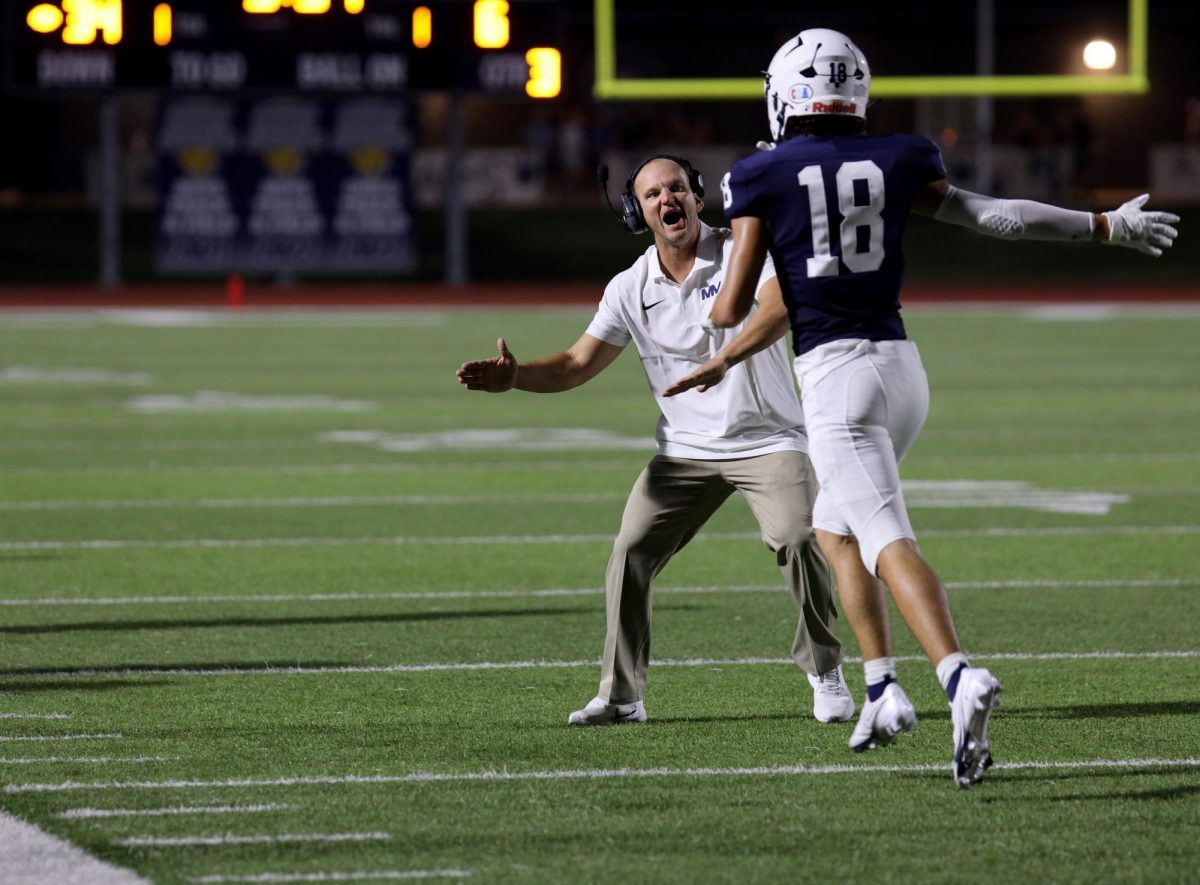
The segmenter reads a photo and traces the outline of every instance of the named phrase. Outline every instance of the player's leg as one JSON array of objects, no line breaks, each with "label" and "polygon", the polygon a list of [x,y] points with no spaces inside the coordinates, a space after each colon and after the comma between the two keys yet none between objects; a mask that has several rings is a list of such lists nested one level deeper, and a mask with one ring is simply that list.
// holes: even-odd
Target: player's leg
[{"label": "player's leg", "polygon": [[818,488],[808,455],[798,451],[785,451],[755,457],[721,462],[723,474],[745,497],[760,526],[763,542],[772,550],[798,612],[798,623],[792,648],[792,657],[808,675],[813,691],[813,715],[822,722],[846,721],[853,716],[855,706],[841,670],[842,649],[833,629],[837,614],[833,598],[832,575],[812,533],[812,509]]},{"label": "player's leg", "polygon": [[823,494],[818,497],[814,515],[817,539],[835,574],[843,610],[858,642],[863,659],[866,695],[859,718],[849,740],[850,747],[858,753],[894,743],[902,733],[910,731],[916,726],[915,710],[897,680],[895,661],[891,651],[889,618],[884,584],[866,570],[856,540],[838,520]]},{"label": "player's leg", "polygon": [[815,534],[821,548],[835,575],[842,609],[854,633],[864,661],[891,655],[890,626],[886,598],[887,590],[883,583],[866,571],[856,539],[852,535],[836,533],[818,528]]},{"label": "player's leg", "polygon": [[[814,508],[814,525],[825,554],[835,573],[842,605],[863,653],[868,694],[849,744],[858,751],[894,742],[897,736],[915,726],[915,714],[896,681],[895,663],[891,655],[887,606],[882,585],[864,564],[857,535],[899,490],[898,470],[891,476],[867,469],[860,457],[859,447],[882,448],[886,458],[892,454],[885,427],[886,406],[878,389],[879,379],[867,356],[874,345],[867,341],[840,341],[820,348],[796,360],[795,367],[802,394],[812,460],[822,487]],[[909,530],[905,522],[875,528],[898,536]]]},{"label": "player's leg", "polygon": [[933,663],[951,704],[955,735],[955,776],[959,785],[970,786],[979,781],[990,762],[986,722],[1001,686],[988,671],[971,669],[959,644],[944,586],[919,553],[903,499],[898,464],[916,439],[928,412],[928,383],[915,346],[909,341],[892,341],[861,345],[859,356],[828,376],[835,383],[823,385],[824,419],[817,428],[809,418],[810,438],[824,460],[834,461],[829,479],[822,473],[822,482],[859,541],[865,568],[884,580],[904,619]]},{"label": "player's leg", "polygon": [[949,655],[962,653],[950,609],[948,596],[940,579],[920,554],[916,542],[909,538],[900,538],[889,543],[877,556],[877,571],[889,589],[902,616],[932,663],[940,662]]},{"label": "player's leg", "polygon": [[606,572],[606,628],[599,693],[588,705],[570,715],[569,724],[587,725],[646,720],[643,698],[650,651],[651,615],[651,582],[680,548],[684,547],[733,490],[709,463],[656,456],[639,475],[630,494]]}]

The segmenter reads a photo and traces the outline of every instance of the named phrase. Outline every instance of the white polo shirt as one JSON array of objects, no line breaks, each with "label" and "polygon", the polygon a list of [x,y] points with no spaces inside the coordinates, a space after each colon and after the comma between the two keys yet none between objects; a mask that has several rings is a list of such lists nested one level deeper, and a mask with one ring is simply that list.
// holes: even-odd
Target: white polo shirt
[{"label": "white polo shirt", "polygon": [[[586,334],[622,348],[633,341],[640,355],[649,386],[661,410],[656,435],[660,454],[684,458],[714,460],[748,457],[784,450],[808,451],[803,415],[794,385],[787,337],[732,368],[720,384],[703,393],[691,390],[672,398],[661,397],[661,391],[711,358],[742,329],[742,324],[709,336],[699,325],[710,313],[723,279],[733,243],[731,230],[702,224],[694,266],[682,284],[675,283],[663,272],[654,245],[609,283]],[[777,274],[769,255],[757,288]]]}]

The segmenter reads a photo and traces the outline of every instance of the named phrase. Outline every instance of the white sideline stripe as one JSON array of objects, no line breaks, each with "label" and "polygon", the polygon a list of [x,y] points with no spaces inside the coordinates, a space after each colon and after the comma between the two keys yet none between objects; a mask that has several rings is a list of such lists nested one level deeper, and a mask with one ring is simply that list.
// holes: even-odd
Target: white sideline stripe
[{"label": "white sideline stripe", "polygon": [[1183,578],[1185,579],[1104,580],[1026,580],[1022,579],[966,582],[947,582],[947,589],[1031,589],[1035,588],[1056,589],[1073,589],[1146,588],[1191,586],[1200,584],[1200,578]]},{"label": "white sideline stripe", "polygon": [[[153,475],[220,476],[261,475],[352,475],[366,473],[402,473],[439,471],[477,473],[493,473],[499,471],[543,473],[549,470],[579,471],[583,466],[591,470],[609,468],[627,470],[645,461],[645,453],[637,452],[624,459],[549,460],[527,459],[504,461],[481,461],[470,459],[458,462],[409,461],[242,465],[211,466],[205,465],[160,466],[153,468]],[[147,467],[132,468],[83,466],[43,467],[26,466],[22,467],[0,467],[0,475],[41,476],[127,476],[146,477]]]},{"label": "white sideline stripe", "polygon": [[54,818],[67,819],[94,819],[124,817],[146,817],[192,815],[215,815],[249,813],[259,813],[284,810],[293,810],[299,806],[277,803],[267,804],[207,806],[179,806],[149,809],[105,809],[86,807],[74,808],[55,814]]},{"label": "white sideline stripe", "polygon": [[[286,667],[226,668],[85,669],[38,672],[9,671],[6,676],[32,679],[158,676],[199,677],[327,675],[489,671],[582,668],[598,667],[600,659],[576,660],[541,660],[490,662],[440,662],[381,665],[301,666]],[[1187,659],[1200,657],[1200,648],[1191,650],[1134,652],[1112,651],[1027,653],[1017,652],[969,653],[972,660],[1046,661],[1051,660]],[[773,665],[794,666],[793,660],[789,658],[744,657],[740,658],[656,659],[654,667],[711,667]],[[898,662],[925,662],[926,658],[920,655],[895,656]],[[847,657],[844,663],[861,663],[861,657]]]},{"label": "white sideline stripe", "polygon": [[218,874],[195,877],[188,877],[187,881],[207,885],[219,885],[219,883],[285,883],[330,882],[425,879],[436,878],[466,878],[474,874],[473,870],[444,869],[440,870],[406,870],[300,873],[269,872],[243,875],[226,875]]},{"label": "white sideline stripe", "polygon": [[0,877],[6,885],[153,885],[150,881],[129,870],[106,863],[88,854],[78,847],[43,831],[29,823],[0,811],[0,855],[3,861]]},{"label": "white sideline stripe", "polygon": [[[471,536],[309,537],[243,539],[186,539],[164,540],[138,539],[94,539],[74,541],[42,540],[0,543],[0,551],[166,549],[232,549],[290,547],[445,545],[502,545],[612,542],[612,533],[568,535],[564,534]],[[1164,525],[1160,526],[1117,526],[1013,527],[969,529],[927,530],[919,533],[920,538],[973,538],[1159,534],[1164,536],[1200,533],[1200,525]],[[700,534],[700,538],[707,542],[757,540],[761,535],[751,532],[716,532]]]},{"label": "white sideline stripe", "polygon": [[52,713],[0,713],[0,719],[32,719],[55,720],[64,720],[72,718],[74,714]]},{"label": "white sideline stripe", "polygon": [[[389,592],[286,594],[273,594],[119,597],[45,597],[25,599],[0,599],[0,607],[115,606],[158,604],[164,605],[181,604],[376,601],[574,597],[602,595],[604,588],[549,588],[544,589],[501,591]],[[949,590],[979,589],[1082,589],[1183,587],[1200,585],[1199,578],[1140,580],[1037,580],[1019,579],[996,581],[946,582]],[[774,593],[782,589],[780,584],[755,585],[658,587],[656,593],[700,595],[730,593]],[[24,714],[0,714],[0,719],[10,715],[19,718]]]},{"label": "white sideline stripe", "polygon": [[329,843],[383,841],[390,841],[392,837],[390,833],[382,832],[365,832],[359,833],[308,834],[305,833],[243,836],[228,834],[217,836],[186,836],[174,837],[134,836],[116,840],[114,844],[129,847],[174,847],[263,844],[296,843]]},{"label": "white sideline stripe", "polygon": [[524,502],[547,503],[575,503],[625,500],[625,493],[538,494],[531,493],[507,495],[413,495],[377,496],[278,497],[178,499],[127,499],[0,501],[0,511],[116,510],[135,509],[183,509],[305,508],[368,506],[424,506]]},{"label": "white sideline stripe", "polygon": [[277,873],[273,872],[245,875],[212,875],[197,877],[190,877],[186,880],[193,883],[285,883],[328,882],[425,879],[436,878],[467,878],[475,873],[471,870],[444,869],[440,870],[327,872],[329,873]]},{"label": "white sideline stripe", "polygon": [[[432,783],[499,782],[609,779],[660,777],[720,777],[857,774],[908,772],[944,772],[948,766],[942,762],[904,765],[852,765],[848,764],[739,767],[580,769],[519,771],[433,772],[412,772],[400,774],[300,776],[270,779],[182,780],[159,781],[30,783],[5,785],[4,793],[53,793],[85,791],[214,788],[241,788]],[[1180,759],[1142,758],[1047,761],[1034,760],[999,763],[994,767],[1007,770],[1049,769],[1128,768],[1136,769],[1153,767],[1184,768],[1200,767],[1200,756]],[[247,837],[267,840],[280,837]]]},{"label": "white sideline stripe", "polygon": [[[341,475],[368,473],[401,473],[442,471],[454,473],[493,473],[499,470],[513,472],[544,473],[552,470],[577,471],[583,468],[629,470],[645,463],[646,452],[630,451],[626,458],[618,458],[619,452],[609,452],[607,459],[541,460],[531,456],[504,460],[425,461],[418,458],[404,461],[270,464],[248,465],[160,465],[151,469],[154,475],[223,476],[256,475]],[[148,472],[146,467],[105,467],[65,465],[61,467],[27,466],[0,467],[0,475],[31,476],[133,476],[144,478]],[[1120,452],[1089,453],[1086,460],[1116,463],[1144,462],[1159,463],[1192,462],[1200,460],[1200,451],[1147,453],[1131,451]],[[958,464],[963,462],[1042,461],[1078,460],[1079,456],[1072,453],[1039,455],[1027,452],[1019,456],[996,455],[924,456],[922,460],[928,464]]]},{"label": "white sideline stripe", "polygon": [[37,735],[0,736],[0,743],[21,742],[50,742],[84,740],[99,740],[122,739],[123,735],[119,733],[100,733],[98,734]]},{"label": "white sideline stripe", "polygon": [[64,757],[35,757],[13,758],[0,758],[0,765],[69,764],[73,763],[92,764],[127,763],[139,763],[170,761],[175,761],[179,757],[155,756],[87,756],[81,757],[68,756]]}]

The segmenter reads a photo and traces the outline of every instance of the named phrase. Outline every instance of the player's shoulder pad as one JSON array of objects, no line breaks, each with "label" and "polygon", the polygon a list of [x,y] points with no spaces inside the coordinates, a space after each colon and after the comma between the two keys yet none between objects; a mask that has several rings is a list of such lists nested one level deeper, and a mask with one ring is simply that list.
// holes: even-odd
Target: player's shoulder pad
[{"label": "player's shoulder pad", "polygon": [[896,136],[899,139],[908,147],[913,150],[922,153],[936,153],[940,154],[940,147],[928,137],[924,135],[916,133],[904,133]]},{"label": "player's shoulder pad", "polygon": [[731,174],[734,179],[743,180],[755,178],[772,165],[774,152],[770,151],[758,151],[734,161],[731,167]]}]

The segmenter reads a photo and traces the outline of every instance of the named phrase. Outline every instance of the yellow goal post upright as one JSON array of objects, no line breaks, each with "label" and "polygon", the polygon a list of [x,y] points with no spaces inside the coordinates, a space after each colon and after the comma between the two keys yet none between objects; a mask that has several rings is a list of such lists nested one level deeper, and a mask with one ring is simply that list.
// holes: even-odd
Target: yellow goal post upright
[{"label": "yellow goal post upright", "polygon": [[[1117,75],[1033,75],[874,76],[871,83],[871,97],[1024,97],[1139,94],[1149,91],[1147,70],[1148,18],[1149,0],[1128,0],[1128,73]],[[762,78],[661,78],[645,79],[616,77],[615,0],[594,0],[595,97],[604,100],[687,100],[762,99]]]}]

